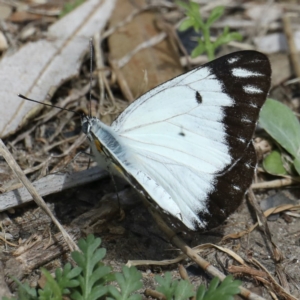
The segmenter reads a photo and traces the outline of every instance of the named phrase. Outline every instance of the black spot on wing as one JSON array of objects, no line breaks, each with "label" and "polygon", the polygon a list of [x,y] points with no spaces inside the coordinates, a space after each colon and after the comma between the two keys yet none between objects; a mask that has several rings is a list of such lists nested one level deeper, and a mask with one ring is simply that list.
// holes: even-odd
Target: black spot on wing
[{"label": "black spot on wing", "polygon": [[196,91],[196,100],[198,104],[201,104],[202,102],[202,97],[198,91]]}]

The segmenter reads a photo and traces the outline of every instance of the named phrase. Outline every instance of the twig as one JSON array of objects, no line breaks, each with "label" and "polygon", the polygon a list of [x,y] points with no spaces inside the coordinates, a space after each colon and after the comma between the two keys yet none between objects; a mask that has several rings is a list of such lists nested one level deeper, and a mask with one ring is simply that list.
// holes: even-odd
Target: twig
[{"label": "twig", "polygon": [[122,73],[119,69],[117,61],[111,60],[109,62],[113,70],[116,75],[117,81],[122,92],[125,98],[131,103],[135,100],[129,87],[127,82]]},{"label": "twig", "polygon": [[96,63],[97,73],[99,85],[100,93],[100,101],[98,111],[100,115],[104,114],[102,110],[104,106],[105,94],[105,90],[107,91],[109,98],[110,99],[112,104],[112,108],[109,110],[114,110],[116,106],[116,102],[106,77],[103,71],[104,67],[105,69],[102,50],[101,46],[102,36],[100,36],[100,33],[98,33],[94,35],[94,40],[93,38],[94,44]]},{"label": "twig", "polygon": [[259,226],[259,227],[265,235],[266,237],[266,242],[270,250],[272,250],[273,258],[275,262],[279,262],[282,261],[283,257],[282,252],[281,252],[273,241],[271,233],[269,229],[268,224],[266,218],[258,204],[255,196],[251,188],[250,188],[248,192],[248,198],[249,202],[255,210]]},{"label": "twig", "polygon": [[65,240],[71,251],[78,250],[78,248],[76,244],[69,235],[64,228],[58,221],[53,214],[47,205],[37,192],[35,188],[34,188],[32,184],[25,175],[19,166],[16,162],[11,154],[6,147],[2,140],[0,138],[0,152],[10,167],[17,177],[24,185],[27,189],[30,194],[39,207],[41,207],[49,216],[61,232]]},{"label": "twig", "polygon": [[[59,155],[53,155],[53,157],[58,158],[60,158],[68,155],[77,149],[86,139],[86,135],[82,133],[83,134],[80,134],[72,145],[61,154]],[[73,136],[72,138],[74,138]]]},{"label": "twig", "polygon": [[150,297],[161,300],[166,300],[166,297],[161,293],[155,290],[147,289],[146,289],[144,293],[144,294],[146,297]]},{"label": "twig", "polygon": [[[102,170],[98,167],[94,167],[80,172],[76,172],[71,174],[63,173],[65,174],[52,174],[42,178],[34,182],[33,185],[40,195],[44,196],[65,190],[73,187],[77,187],[84,184],[94,181],[99,180],[107,176],[107,171]],[[21,205],[33,200],[31,196],[24,187],[16,189],[0,195],[0,212]]]},{"label": "twig", "polygon": [[257,278],[258,280],[262,282],[266,285],[272,286],[284,299],[293,300],[297,300],[297,299],[286,291],[283,287],[279,285],[275,279],[270,273],[259,261],[252,257],[251,260],[251,262],[260,268],[268,274],[268,278],[267,280],[263,278]]},{"label": "twig", "polygon": [[189,281],[190,283],[190,280],[188,274],[186,270],[182,264],[181,263],[178,267],[179,271],[179,273],[182,279],[185,280]]},{"label": "twig", "polygon": [[[166,235],[172,244],[173,244],[177,247],[185,254],[198,264],[203,270],[207,272],[211,275],[219,278],[222,282],[226,276],[208,262],[198,255],[196,251],[192,249],[171,230],[163,220],[162,218],[155,209],[155,208],[150,205],[144,198],[143,200],[144,204],[148,209],[155,220],[159,227]],[[262,300],[265,299],[251,292],[247,289],[241,286],[239,286],[240,294],[247,299],[254,300]]]},{"label": "twig", "polygon": [[[186,254],[182,254],[177,257],[173,259],[167,260],[158,261],[150,260],[140,260],[128,261],[126,265],[129,267],[133,266],[150,265],[157,265],[161,266],[174,264],[179,262],[187,258]],[[192,249],[198,253],[199,253],[206,250],[206,249],[215,248],[227,254],[233,258],[238,262],[243,265],[245,265],[245,262],[241,257],[231,250],[214,244],[208,243],[206,244],[202,244],[197,246],[193,248]]]},{"label": "twig", "polygon": [[[272,214],[274,214],[288,210],[298,210],[300,207],[300,205],[293,205],[287,204],[285,205],[281,205],[277,207],[271,208],[267,210],[264,212],[264,216],[267,217]],[[223,242],[228,239],[235,239],[240,238],[245,235],[248,234],[254,230],[258,225],[258,223],[256,223],[253,225],[247,230],[242,231],[237,233],[231,234],[229,234],[222,238],[222,242]]]},{"label": "twig", "polygon": [[296,44],[295,44],[293,32],[291,28],[291,26],[290,19],[288,14],[285,14],[283,17],[283,25],[285,34],[287,38],[288,45],[291,59],[293,68],[295,72],[295,74],[299,79],[300,75],[300,68]]},{"label": "twig", "polygon": [[294,178],[289,178],[279,179],[271,181],[257,183],[253,183],[251,186],[252,189],[266,189],[277,188],[281,187],[295,184],[299,184],[300,178],[300,177],[292,177]]},{"label": "twig", "polygon": [[268,275],[266,272],[252,268],[248,266],[238,266],[232,265],[228,267],[228,271],[233,274],[244,274],[242,275],[257,277],[257,276],[268,279]]}]

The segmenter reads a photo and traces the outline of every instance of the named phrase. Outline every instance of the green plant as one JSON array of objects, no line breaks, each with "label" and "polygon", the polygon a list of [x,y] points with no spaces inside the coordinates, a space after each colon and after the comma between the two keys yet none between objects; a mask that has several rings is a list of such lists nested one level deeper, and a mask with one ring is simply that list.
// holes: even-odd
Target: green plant
[{"label": "green plant", "polygon": [[73,10],[83,3],[86,0],[77,0],[67,3],[65,3],[61,12],[60,13],[59,17],[61,18],[66,15]]},{"label": "green plant", "polygon": [[300,125],[298,120],[291,109],[285,105],[273,99],[267,99],[267,100],[261,111],[259,121],[260,124],[273,139],[277,142],[279,146],[286,150],[292,157],[291,163],[287,157],[283,155],[282,151],[274,150],[264,159],[263,164],[265,170],[271,174],[278,175],[285,175],[290,168],[289,166],[292,165],[299,175],[300,173]]},{"label": "green plant", "polygon": [[[196,293],[196,300],[232,300],[235,298],[233,296],[239,293],[239,287],[242,283],[236,279],[235,281],[231,275],[225,278],[221,284],[219,278],[214,278],[211,282],[207,291],[204,285],[199,286]],[[155,278],[159,285],[156,290],[161,293],[165,296],[167,300],[183,300],[195,296],[195,292],[193,291],[193,287],[191,283],[185,280],[172,280],[170,271],[165,274],[165,277],[157,276]]]},{"label": "green plant", "polygon": [[[71,254],[77,266],[73,267],[68,262],[61,271],[61,269],[56,269],[54,278],[47,270],[41,269],[46,279],[46,285],[41,289],[37,290],[31,287],[26,283],[22,283],[16,279],[14,280],[19,284],[18,297],[9,299],[28,300],[60,300],[64,298],[79,300],[94,300],[98,299],[119,300],[141,300],[142,296],[136,293],[142,286],[142,275],[136,268],[123,266],[122,273],[112,272],[110,267],[104,265],[101,261],[107,252],[104,248],[99,248],[101,242],[101,238],[96,238],[92,235],[89,235],[86,240],[79,240],[78,245],[82,252],[75,251]],[[213,279],[208,289],[201,285],[195,294],[193,285],[185,280],[172,280],[171,273],[167,272],[164,277],[158,276],[155,277],[158,284],[157,291],[165,295],[166,299],[183,300],[196,295],[196,300],[215,300],[219,299],[232,300],[234,295],[239,292],[240,281],[233,280],[233,276],[228,276],[221,284],[217,278]],[[7,297],[2,300],[9,300]]]},{"label": "green plant", "polygon": [[185,10],[187,17],[181,24],[179,28],[180,31],[184,31],[191,27],[197,32],[201,31],[202,37],[198,39],[198,46],[192,51],[191,56],[194,57],[198,56],[206,52],[210,61],[215,58],[215,52],[217,48],[224,44],[226,44],[233,40],[242,40],[242,36],[237,32],[229,32],[229,28],[227,25],[224,29],[223,32],[215,41],[211,41],[210,30],[211,25],[219,19],[223,15],[224,11],[224,7],[219,6],[213,9],[206,21],[204,22],[200,13],[200,5],[194,2],[189,2],[189,4],[179,1],[176,3]]}]

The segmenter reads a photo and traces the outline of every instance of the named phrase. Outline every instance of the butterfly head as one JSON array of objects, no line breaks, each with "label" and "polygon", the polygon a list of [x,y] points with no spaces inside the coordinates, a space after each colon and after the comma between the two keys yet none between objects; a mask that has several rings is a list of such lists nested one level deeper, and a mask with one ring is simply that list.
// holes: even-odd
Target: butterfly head
[{"label": "butterfly head", "polygon": [[82,131],[87,135],[89,134],[92,126],[92,121],[91,123],[92,118],[86,115],[82,115],[81,118]]},{"label": "butterfly head", "polygon": [[89,136],[92,130],[96,123],[98,124],[98,128],[99,127],[99,123],[101,123],[97,118],[88,116],[84,114],[81,117],[81,121],[82,129],[83,133],[84,133],[88,136]]},{"label": "butterfly head", "polygon": [[97,131],[99,135],[105,126],[100,120],[95,117],[91,117],[83,114],[81,117],[81,120],[82,130],[85,135],[88,137],[92,135],[90,134],[95,135]]}]

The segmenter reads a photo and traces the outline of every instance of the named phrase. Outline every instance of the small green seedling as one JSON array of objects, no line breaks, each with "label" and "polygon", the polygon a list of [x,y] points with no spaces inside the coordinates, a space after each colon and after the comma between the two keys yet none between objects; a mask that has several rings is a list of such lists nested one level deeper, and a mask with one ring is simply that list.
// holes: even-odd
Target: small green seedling
[{"label": "small green seedling", "polygon": [[224,13],[224,7],[220,6],[214,8],[205,22],[204,22],[200,13],[200,5],[194,2],[186,3],[179,1],[176,3],[185,10],[187,17],[181,24],[179,28],[180,31],[184,31],[191,27],[197,32],[202,32],[202,37],[198,39],[198,46],[192,51],[191,56],[194,57],[198,56],[206,52],[210,61],[215,58],[215,53],[216,49],[222,45],[234,40],[242,40],[241,34],[237,32],[229,32],[229,28],[227,25],[224,29],[222,34],[213,41],[211,40],[210,29],[213,23],[217,21]]},{"label": "small green seedling", "polygon": [[[136,292],[142,288],[142,274],[136,268],[123,266],[121,273],[113,272],[110,267],[104,265],[102,261],[106,253],[106,249],[99,247],[101,243],[101,239],[90,235],[85,239],[79,240],[78,245],[81,252],[76,251],[71,253],[72,257],[77,265],[73,267],[68,263],[61,269],[56,269],[54,278],[46,269],[41,270],[46,279],[46,285],[41,289],[32,288],[26,283],[22,283],[16,279],[13,280],[19,285],[17,297],[8,299],[4,296],[3,300],[60,300],[64,299],[85,300],[99,300],[103,299],[112,300],[142,300],[142,295]],[[158,284],[157,291],[165,295],[167,300],[185,300],[196,295],[196,300],[233,300],[233,296],[239,292],[240,281],[234,280],[232,276],[227,276],[222,283],[216,278],[212,280],[208,289],[201,285],[198,289],[186,280],[173,280],[170,272],[167,272],[164,277],[156,276],[155,278]]]},{"label": "small green seedling", "polygon": [[61,18],[69,13],[80,5],[86,1],[84,0],[76,0],[72,2],[65,3],[61,12],[60,13],[59,17]]},{"label": "small green seedling", "polygon": [[[285,105],[273,99],[267,99],[267,100],[260,113],[259,123],[273,139],[277,142],[279,146],[286,150],[292,157],[292,165],[298,174],[300,174],[300,125],[298,120],[292,110]],[[263,165],[266,171],[275,175],[285,175],[288,173],[289,165],[290,164],[284,155],[277,150],[273,150],[264,160]]]},{"label": "small green seedling", "polygon": [[167,300],[183,300],[188,299],[195,296],[197,300],[233,300],[235,295],[239,293],[239,287],[241,284],[241,282],[233,279],[231,275],[226,277],[223,282],[220,283],[220,279],[214,277],[209,286],[207,290],[204,285],[199,286],[195,294],[193,285],[189,282],[185,280],[172,280],[171,273],[167,272],[164,277],[156,276],[155,278],[159,285],[156,290],[161,293],[165,296]]}]

